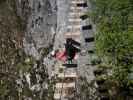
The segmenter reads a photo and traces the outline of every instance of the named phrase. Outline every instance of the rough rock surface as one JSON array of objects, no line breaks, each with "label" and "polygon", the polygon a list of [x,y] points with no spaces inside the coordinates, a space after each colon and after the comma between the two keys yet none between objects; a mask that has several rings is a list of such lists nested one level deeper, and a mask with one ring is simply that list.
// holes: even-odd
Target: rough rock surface
[{"label": "rough rock surface", "polygon": [[[54,50],[59,49],[64,47],[65,40],[64,33],[66,33],[68,31],[66,27],[69,25],[68,20],[70,11],[69,6],[70,8],[70,1],[68,0],[57,0],[57,10],[58,8],[57,15],[57,26],[55,38],[54,44],[54,48],[53,48]],[[94,79],[93,70],[95,69],[91,66],[87,65],[91,59],[91,54],[90,56],[87,52],[87,50],[93,50],[94,48],[94,43],[85,43],[84,38],[88,37],[92,37],[94,35],[95,27],[94,29],[85,31],[81,30],[82,36],[81,34],[80,40],[81,38],[82,51],[85,51],[84,54],[82,52],[79,59],[78,58],[78,62],[79,68],[78,66],[79,76],[86,77],[88,81],[89,82]],[[49,75],[52,75],[52,70],[54,69],[53,65],[54,67],[56,60],[54,59],[49,59],[49,55],[48,57],[44,58],[44,62],[47,66]],[[88,17],[88,19],[81,22],[81,26],[85,25],[92,24],[91,20]],[[88,8],[83,9],[83,12],[86,12],[91,8],[88,1]]]},{"label": "rough rock surface", "polygon": [[57,12],[56,5],[56,0],[18,0],[17,5],[18,5],[17,10],[18,8],[18,13],[22,18],[25,21],[26,25],[26,29],[24,41],[24,48],[26,53],[31,55],[35,57],[36,59],[40,59],[41,55],[40,56],[40,51],[42,48],[46,48],[50,46],[52,44],[54,35],[55,33],[57,20],[56,19],[56,10]]},{"label": "rough rock surface", "polygon": [[[23,19],[26,23],[26,28],[25,37],[23,42],[24,44],[24,48],[26,53],[31,55],[35,57],[36,59],[40,59],[41,58],[41,54],[40,52],[42,48],[46,48],[53,44],[53,50],[59,49],[63,47],[65,42],[64,33],[68,31],[66,28],[69,25],[68,20],[70,9],[69,10],[70,5],[70,1],[68,0],[19,0],[18,3],[19,7],[18,8],[18,12],[20,16],[22,16]],[[79,76],[84,77],[86,77],[87,81],[90,82],[94,79],[93,70],[95,69],[91,66],[89,66],[87,65],[91,59],[90,55],[87,52],[88,49],[92,50],[94,45],[92,44],[94,43],[88,43],[90,44],[85,43],[84,38],[87,37],[92,37],[95,30],[95,27],[93,30],[85,31],[81,30],[82,35],[81,36],[82,51],[85,51],[83,55],[82,52],[79,59],[78,58],[78,63],[79,67],[78,68]],[[46,56],[48,57],[44,57],[43,62],[46,66],[47,67],[50,78],[55,67],[54,66],[56,62],[56,60],[50,57],[50,55]],[[92,24],[91,20],[89,19],[82,21],[82,26],[85,25]],[[89,7],[83,10],[83,12],[87,12],[90,7],[89,3],[88,2]]]}]

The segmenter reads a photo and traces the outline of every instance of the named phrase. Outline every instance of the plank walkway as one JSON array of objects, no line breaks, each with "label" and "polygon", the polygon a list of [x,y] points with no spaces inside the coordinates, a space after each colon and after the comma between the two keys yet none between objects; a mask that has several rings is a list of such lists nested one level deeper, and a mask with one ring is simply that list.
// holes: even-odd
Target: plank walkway
[{"label": "plank walkway", "polygon": [[[76,88],[76,82],[78,77],[79,77],[77,72],[77,68],[67,68],[61,64],[64,64],[62,63],[58,64],[60,65],[57,65],[58,70],[56,69],[57,70],[56,73],[58,81],[57,82],[55,85],[54,99],[57,100],[69,100],[69,98],[73,98],[75,94]],[[83,3],[86,1],[82,0],[71,0],[70,12],[69,11],[68,18],[69,18],[68,21],[70,24],[70,25],[66,27],[68,30],[68,32],[64,33],[64,37],[67,38],[73,38],[75,41],[80,42],[81,28],[81,21],[80,16],[84,14],[84,12],[82,12],[83,7],[76,7],[77,3]],[[58,71],[61,70],[62,70],[62,72]]]}]

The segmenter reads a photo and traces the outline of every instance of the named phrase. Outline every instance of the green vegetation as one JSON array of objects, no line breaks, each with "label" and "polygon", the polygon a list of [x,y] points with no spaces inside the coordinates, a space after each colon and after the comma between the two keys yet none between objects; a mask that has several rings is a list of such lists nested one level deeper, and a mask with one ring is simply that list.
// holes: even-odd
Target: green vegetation
[{"label": "green vegetation", "polygon": [[[48,78],[48,74],[46,68],[46,67],[43,63],[43,58],[37,62],[32,56],[26,55],[23,49],[23,45],[22,45],[25,26],[24,22],[21,18],[17,16],[16,9],[16,0],[0,0],[0,100],[28,100],[26,99],[32,98],[32,100],[54,100],[52,99],[53,95],[53,85],[54,83],[49,79]],[[44,48],[40,53],[44,56],[49,52],[49,49],[48,48]],[[31,85],[30,87],[29,83],[27,82],[26,75],[29,74]],[[41,90],[37,90],[38,87],[35,87],[35,90],[29,89],[34,87],[31,87],[33,86],[39,86]],[[36,75],[38,75],[39,79],[37,79]]]},{"label": "green vegetation", "polygon": [[93,4],[92,11],[93,12],[89,13],[91,18],[92,18],[97,27],[97,31],[95,40],[96,46],[96,50],[97,54],[101,60],[105,63],[110,66],[112,66],[111,69],[112,72],[111,79],[115,81],[119,84],[119,87],[131,89],[131,87],[133,84],[133,70],[132,72],[133,66],[133,1],[131,0],[91,0],[92,4]]},{"label": "green vegetation", "polygon": [[76,99],[73,100],[98,100],[98,96],[97,92],[95,88],[95,84],[94,81],[92,81],[89,83],[88,84],[87,78],[83,77],[79,77],[77,87],[78,85],[78,89],[79,93],[78,91],[77,94],[75,96]]}]

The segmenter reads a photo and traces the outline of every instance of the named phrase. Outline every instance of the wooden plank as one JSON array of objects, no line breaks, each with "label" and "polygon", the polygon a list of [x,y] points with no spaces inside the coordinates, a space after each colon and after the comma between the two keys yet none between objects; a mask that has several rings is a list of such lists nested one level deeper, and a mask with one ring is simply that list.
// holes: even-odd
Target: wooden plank
[{"label": "wooden plank", "polygon": [[85,3],[85,1],[81,0],[79,1],[72,1],[70,2],[74,4],[81,3]]},{"label": "wooden plank", "polygon": [[75,72],[76,73],[72,72],[74,73],[65,73],[65,76],[64,73],[62,73],[58,74],[58,77],[61,78],[76,78],[77,77],[77,73]]},{"label": "wooden plank", "polygon": [[69,25],[81,25],[81,22],[75,21],[71,22],[69,22]]},{"label": "wooden plank", "polygon": [[74,9],[79,10],[83,10],[83,8],[81,7],[74,6],[76,7],[72,6],[71,5],[70,10],[76,10]]},{"label": "wooden plank", "polygon": [[86,13],[84,12],[71,12],[70,11],[69,16],[80,16]]},{"label": "wooden plank", "polygon": [[70,25],[68,26],[66,27],[68,28],[81,28],[81,25]]},{"label": "wooden plank", "polygon": [[67,36],[71,35],[74,36],[80,36],[81,33],[79,31],[77,32],[68,32],[63,35]]},{"label": "wooden plank", "polygon": [[68,21],[71,22],[81,22],[81,19],[79,18],[69,18]]},{"label": "wooden plank", "polygon": [[71,87],[75,88],[75,82],[70,82],[72,83],[56,83],[56,86],[54,87],[59,88],[73,88]]}]

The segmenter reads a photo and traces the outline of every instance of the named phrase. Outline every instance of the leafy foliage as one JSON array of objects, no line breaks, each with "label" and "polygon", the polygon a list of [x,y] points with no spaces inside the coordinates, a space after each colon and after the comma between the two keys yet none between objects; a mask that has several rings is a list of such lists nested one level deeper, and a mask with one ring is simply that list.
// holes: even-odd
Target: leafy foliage
[{"label": "leafy foliage", "polygon": [[[23,26],[24,24],[23,20],[21,20],[21,18],[16,15],[16,0],[0,0],[0,100],[27,100],[31,98],[33,99],[31,100],[54,100],[52,99],[53,91],[53,84],[49,78],[48,80],[48,74],[46,68],[46,66],[42,63],[43,59],[42,59],[39,61],[37,61],[32,57],[28,55],[26,55],[22,47],[22,43],[25,26]],[[42,49],[42,56],[43,56],[47,54],[49,50],[48,49],[44,49],[43,51]],[[28,80],[26,75],[29,75],[30,77],[30,82],[26,80]],[[48,85],[48,89],[47,87],[46,85]],[[40,90],[36,90],[39,88]]]},{"label": "leafy foliage", "polygon": [[97,54],[104,60],[108,60],[108,63],[113,65],[112,69],[113,73],[112,73],[115,80],[116,80],[119,82],[120,86],[127,86],[129,82],[130,84],[132,80],[132,79],[128,77],[132,72],[129,70],[132,68],[133,64],[133,19],[132,21],[133,15],[133,2],[130,0],[94,0],[93,3],[94,8],[92,8],[93,10],[94,11],[90,14],[93,20],[96,24],[97,25],[96,44]]},{"label": "leafy foliage", "polygon": [[128,30],[129,25],[130,26],[129,22],[130,24],[129,20],[131,21],[132,16],[133,12],[132,13],[133,9],[133,4],[131,0],[118,0],[120,1],[116,0],[97,0],[93,1],[94,9],[93,7],[93,12],[91,14],[93,20],[94,18],[95,23],[97,23],[98,28],[100,31],[111,32],[118,32]]}]

